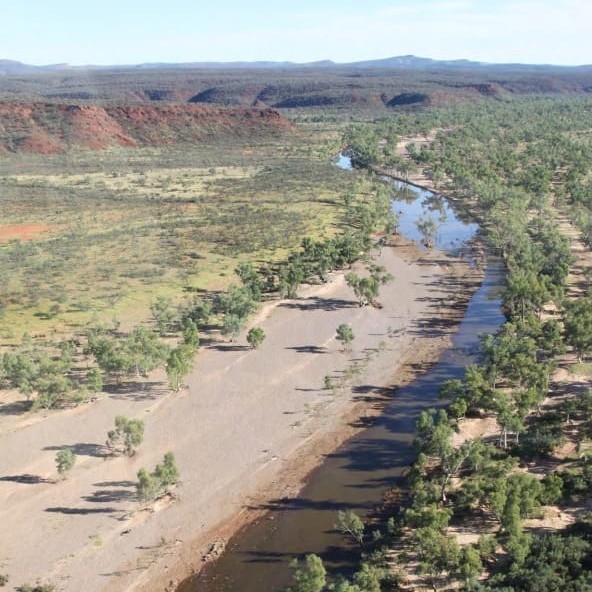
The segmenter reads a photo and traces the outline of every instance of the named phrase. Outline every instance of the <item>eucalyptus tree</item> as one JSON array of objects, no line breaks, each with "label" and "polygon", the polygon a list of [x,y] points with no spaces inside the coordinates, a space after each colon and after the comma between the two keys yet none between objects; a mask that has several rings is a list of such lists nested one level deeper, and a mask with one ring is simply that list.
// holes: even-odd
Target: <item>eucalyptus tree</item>
[{"label": "eucalyptus tree", "polygon": [[66,479],[68,472],[73,468],[76,461],[76,456],[70,447],[65,449],[58,451],[56,455],[56,462],[57,470],[59,474],[62,479]]},{"label": "eucalyptus tree", "polygon": [[190,372],[195,355],[197,351],[196,347],[190,343],[183,342],[170,351],[166,364],[168,383],[172,390],[176,392],[180,390],[185,376]]},{"label": "eucalyptus tree", "polygon": [[136,450],[143,440],[144,436],[144,424],[143,420],[137,419],[130,419],[122,415],[117,415],[114,421],[114,429],[108,431],[106,444],[111,450],[113,454],[124,454],[131,457],[135,454]]},{"label": "eucalyptus tree", "polygon": [[573,301],[567,303],[564,319],[565,340],[568,345],[572,346],[579,360],[580,361],[592,351],[592,297],[581,297]]},{"label": "eucalyptus tree", "polygon": [[139,499],[144,502],[151,501],[155,499],[166,492],[170,486],[174,485],[179,480],[179,471],[176,465],[175,457],[172,452],[167,452],[164,456],[162,463],[157,464],[153,471],[151,472],[144,468],[140,469],[137,474],[138,480],[136,484],[136,489]]},{"label": "eucalyptus tree", "polygon": [[247,341],[252,349],[258,349],[261,345],[265,339],[265,334],[264,330],[260,327],[252,327],[247,334]]},{"label": "eucalyptus tree", "polygon": [[150,311],[155,321],[160,335],[164,335],[171,330],[173,324],[177,318],[177,312],[173,306],[170,297],[164,296],[159,296],[150,303]]},{"label": "eucalyptus tree", "polygon": [[338,326],[336,332],[336,339],[343,344],[343,351],[348,351],[351,347],[351,345],[355,337],[352,327],[350,325],[343,323]]}]

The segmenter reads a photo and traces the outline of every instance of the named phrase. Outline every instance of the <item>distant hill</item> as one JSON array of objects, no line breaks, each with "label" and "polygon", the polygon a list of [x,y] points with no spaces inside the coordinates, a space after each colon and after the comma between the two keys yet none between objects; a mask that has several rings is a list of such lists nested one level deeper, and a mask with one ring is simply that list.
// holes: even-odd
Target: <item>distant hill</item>
[{"label": "distant hill", "polygon": [[439,60],[411,55],[405,55],[381,59],[353,62],[347,65],[354,67],[383,68],[412,69],[453,68],[467,68],[471,69],[490,66],[490,64],[463,59],[455,60]]},{"label": "distant hill", "polygon": [[450,69],[455,70],[511,70],[515,71],[588,69],[592,71],[592,65],[568,66],[561,66],[545,64],[522,64],[518,63],[506,64],[479,62],[465,59],[449,60],[439,60],[411,55],[406,55],[373,60],[359,61],[347,63],[337,63],[330,60],[325,60],[303,63],[284,61],[191,62],[183,63],[147,63],[124,65],[97,65],[73,66],[66,64],[58,64],[39,66],[34,66],[11,60],[0,60],[0,75],[38,74],[45,72],[55,72],[67,70],[159,70],[165,69],[248,70],[257,70],[335,68],[348,68],[440,70]]},{"label": "distant hill", "polygon": [[410,55],[373,60],[353,62],[347,65],[351,67],[376,68],[411,69],[429,69],[444,70],[448,69],[457,70],[494,70],[517,71],[541,71],[589,69],[592,70],[592,65],[562,66],[547,64],[498,63],[481,62],[464,59],[450,60],[440,60]]},{"label": "distant hill", "polygon": [[[371,111],[384,114],[390,110],[419,109],[449,105],[464,101],[507,100],[514,96],[533,95],[564,96],[592,96],[592,66],[569,67],[513,64],[489,64],[464,60],[438,60],[408,55],[377,60],[341,64],[325,61],[297,64],[290,62],[255,62],[167,64],[149,63],[132,66],[104,67],[100,66],[74,67],[63,64],[32,66],[9,60],[0,61],[0,100],[41,104],[72,104],[105,108],[110,104],[159,104],[252,109]],[[69,145],[69,139],[57,139],[56,150]]]},{"label": "distant hill", "polygon": [[17,61],[15,61],[4,59],[0,59],[0,75],[4,75],[34,73],[38,73],[44,70],[43,69],[35,66],[30,66]]},{"label": "distant hill", "polygon": [[59,153],[78,148],[98,150],[114,146],[135,147],[149,145],[157,146],[182,142],[195,142],[217,138],[261,137],[283,133],[291,129],[291,124],[274,110],[268,108],[260,109],[229,109],[184,103],[176,104],[128,104],[101,106],[61,103],[0,101],[0,153],[26,152],[47,154]]},{"label": "distant hill", "polygon": [[37,74],[45,72],[50,72],[72,68],[66,64],[56,64],[40,66],[29,65],[18,61],[4,59],[0,59],[0,75],[12,75],[33,74]]}]

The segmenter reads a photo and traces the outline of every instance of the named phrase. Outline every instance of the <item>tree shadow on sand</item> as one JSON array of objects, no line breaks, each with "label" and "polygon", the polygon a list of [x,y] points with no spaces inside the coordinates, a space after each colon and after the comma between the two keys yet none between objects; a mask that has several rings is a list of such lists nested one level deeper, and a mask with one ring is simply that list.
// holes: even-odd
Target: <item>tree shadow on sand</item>
[{"label": "tree shadow on sand", "polygon": [[49,507],[45,508],[45,512],[66,514],[67,515],[79,515],[102,514],[114,514],[120,511],[115,508],[111,507],[103,508],[79,508],[57,507]]},{"label": "tree shadow on sand", "polygon": [[18,475],[12,475],[0,477],[0,481],[12,482],[24,484],[35,484],[48,483],[52,483],[54,482],[50,479],[45,478],[38,475],[26,474],[22,474]]},{"label": "tree shadow on sand", "polygon": [[336,299],[327,299],[316,297],[309,297],[309,298],[282,303],[278,306],[282,308],[296,309],[304,311],[309,310],[314,310],[335,311],[346,308],[358,308],[358,303],[350,300]]},{"label": "tree shadow on sand", "polygon": [[56,445],[44,447],[43,450],[52,451],[60,451],[66,449],[70,449],[76,456],[88,456],[102,458],[106,458],[112,456],[112,452],[111,449],[104,445],[92,443],[75,443],[77,444],[65,445]]},{"label": "tree shadow on sand", "polygon": [[24,400],[21,400],[10,403],[0,405],[0,415],[19,415],[26,412],[30,410],[33,404],[33,401]]}]

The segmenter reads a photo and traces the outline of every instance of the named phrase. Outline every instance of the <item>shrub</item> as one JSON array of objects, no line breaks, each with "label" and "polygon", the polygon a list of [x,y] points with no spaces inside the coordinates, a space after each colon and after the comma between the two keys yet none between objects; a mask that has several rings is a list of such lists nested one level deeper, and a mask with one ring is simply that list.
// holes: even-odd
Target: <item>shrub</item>
[{"label": "shrub", "polygon": [[76,460],[76,456],[71,449],[67,448],[57,452],[56,457],[56,463],[58,472],[62,479],[65,479],[68,472],[72,469],[74,465]]},{"label": "shrub", "polygon": [[262,344],[266,336],[264,330],[260,327],[254,327],[249,330],[246,338],[251,348],[256,349]]},{"label": "shrub", "polygon": [[129,419],[122,415],[118,415],[115,419],[115,429],[108,432],[108,437],[106,443],[109,448],[114,452],[122,453],[128,456],[132,456],[135,452],[135,449],[140,445],[143,440],[144,428],[144,422],[138,419],[134,420]]},{"label": "shrub", "polygon": [[146,502],[154,499],[166,492],[167,488],[177,482],[179,477],[179,473],[175,461],[174,456],[172,452],[167,452],[164,457],[163,462],[157,465],[152,473],[148,472],[145,468],[141,468],[137,473],[138,481],[136,485],[136,489],[140,500]]}]

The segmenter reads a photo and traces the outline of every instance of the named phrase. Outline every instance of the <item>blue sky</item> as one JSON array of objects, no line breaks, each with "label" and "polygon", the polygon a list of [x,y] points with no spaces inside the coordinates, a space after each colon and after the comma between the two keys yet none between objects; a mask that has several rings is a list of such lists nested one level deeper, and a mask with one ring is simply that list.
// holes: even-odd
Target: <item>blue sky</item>
[{"label": "blue sky", "polygon": [[124,64],[148,62],[227,61],[246,60],[287,60],[299,62],[327,59],[343,62],[410,54],[441,59],[465,58],[493,62],[592,64],[592,2],[588,0],[424,0],[333,0],[253,1],[149,0],[101,0],[86,2],[79,0],[0,0],[0,59],[12,59],[34,64],[65,63],[76,64]]}]

